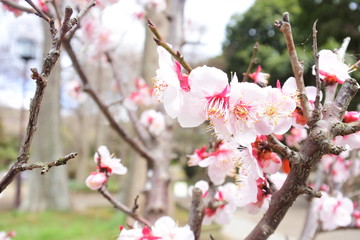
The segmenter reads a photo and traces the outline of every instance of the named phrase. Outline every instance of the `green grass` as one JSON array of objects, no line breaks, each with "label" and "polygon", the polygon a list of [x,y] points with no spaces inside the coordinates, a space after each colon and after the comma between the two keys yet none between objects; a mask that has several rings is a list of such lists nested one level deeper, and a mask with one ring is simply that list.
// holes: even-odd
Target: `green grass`
[{"label": "green grass", "polygon": [[9,212],[0,212],[0,231],[7,231],[14,230],[16,233],[16,240],[89,240],[96,240],[117,239],[119,232],[118,226],[124,224],[125,218],[123,214],[108,208],[105,209],[99,208],[87,210],[86,212],[55,212],[31,213]]}]

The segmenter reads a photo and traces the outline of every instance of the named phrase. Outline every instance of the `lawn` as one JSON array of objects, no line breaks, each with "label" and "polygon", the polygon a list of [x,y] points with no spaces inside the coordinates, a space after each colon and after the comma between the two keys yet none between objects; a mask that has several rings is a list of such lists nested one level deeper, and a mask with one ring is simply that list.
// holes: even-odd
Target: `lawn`
[{"label": "lawn", "polygon": [[123,225],[125,219],[124,215],[110,208],[94,208],[83,212],[49,212],[38,213],[6,212],[0,212],[0,231],[7,231],[14,230],[16,233],[16,240],[89,240],[117,239],[119,232],[118,226]]}]

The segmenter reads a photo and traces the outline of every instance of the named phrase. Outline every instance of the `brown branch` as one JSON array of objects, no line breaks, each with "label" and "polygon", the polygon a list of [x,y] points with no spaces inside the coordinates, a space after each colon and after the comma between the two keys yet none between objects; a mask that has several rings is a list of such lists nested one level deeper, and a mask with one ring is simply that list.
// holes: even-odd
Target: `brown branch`
[{"label": "brown branch", "polygon": [[313,197],[317,198],[321,198],[322,196],[321,192],[319,191],[317,191],[307,186],[303,186],[302,191],[303,194],[307,194]]},{"label": "brown branch", "polygon": [[296,82],[297,88],[299,92],[300,105],[303,111],[305,119],[309,122],[310,112],[310,108],[308,100],[305,91],[304,79],[303,78],[304,69],[302,65],[299,61],[297,55],[295,45],[293,39],[291,27],[289,19],[289,15],[287,12],[283,14],[283,21],[279,20],[276,20],[274,25],[283,33],[286,43],[289,55],[292,68]]},{"label": "brown branch", "polygon": [[317,20],[316,20],[313,25],[313,48],[315,65],[316,81],[316,88],[317,88],[315,101],[314,104],[314,109],[312,115],[310,123],[309,121],[309,126],[311,126],[320,119],[320,100],[321,82],[319,72],[319,58],[317,42],[317,32],[316,28]]},{"label": "brown branch", "polygon": [[200,239],[201,227],[205,212],[205,206],[202,197],[202,191],[198,188],[194,188],[192,191],[192,199],[190,209],[190,213],[188,223],[195,236],[195,240],[199,240]]},{"label": "brown branch", "polygon": [[40,9],[30,0],[25,0],[37,13],[38,16],[46,20],[46,21],[50,23],[53,20],[48,16]]},{"label": "brown branch", "polygon": [[[26,130],[26,133],[22,142],[16,162],[12,166],[0,182],[0,193],[13,181],[15,177],[20,171],[21,165],[28,163],[30,152],[30,148],[32,141],[36,128],[38,117],[48,78],[52,70],[60,55],[61,39],[57,33],[57,29],[55,29],[53,20],[49,21],[51,35],[52,39],[52,44],[51,48],[45,58],[43,64],[41,73],[40,74],[36,68],[31,69],[32,73],[31,78],[36,81],[36,88],[35,93],[30,105],[30,109],[29,118]],[[60,32],[67,33],[65,32],[72,28],[61,26]],[[71,11],[65,10],[69,13]]]},{"label": "brown branch", "polygon": [[182,54],[178,51],[175,52],[170,46],[170,45],[166,43],[166,42],[162,37],[158,31],[156,27],[151,21],[149,18],[148,22],[148,26],[151,31],[155,36],[154,40],[157,45],[162,47],[166,50],[183,66],[185,70],[189,73],[193,70],[192,69],[188,63],[185,60]]},{"label": "brown branch", "polygon": [[270,147],[274,150],[278,152],[286,158],[293,164],[296,164],[300,162],[300,158],[299,154],[295,151],[291,150],[288,146],[285,145],[281,142],[272,134],[271,134],[267,136],[267,139]]},{"label": "brown branch", "polygon": [[52,162],[39,162],[28,164],[26,163],[19,166],[16,168],[19,168],[19,171],[23,171],[30,170],[37,168],[41,168],[42,169],[41,172],[42,175],[48,172],[50,169],[51,168],[55,166],[59,166],[67,164],[68,161],[75,158],[77,155],[77,153],[71,153],[62,158],[60,158]]},{"label": "brown branch", "polygon": [[334,134],[333,129],[334,124],[342,121],[345,112],[351,100],[355,95],[358,89],[358,85],[356,81],[348,78],[342,86],[337,96],[332,104],[327,104],[323,110],[322,118],[311,127],[308,137],[303,143],[299,152],[300,162],[296,164],[292,164],[292,168],[288,176],[280,190],[273,194],[272,197],[269,208],[256,226],[247,237],[246,240],[261,240],[266,239],[274,232],[297,197],[304,193],[304,187],[311,172],[311,171],[323,155],[333,152],[333,153],[342,151],[341,149],[333,145]]},{"label": "brown branch", "polygon": [[349,123],[339,123],[341,122],[334,124],[334,126],[333,131],[335,136],[343,136],[347,135],[360,131],[360,120]]},{"label": "brown branch", "polygon": [[109,121],[110,125],[121,138],[126,142],[138,153],[147,160],[150,168],[153,164],[154,160],[153,156],[148,153],[151,152],[147,149],[145,147],[139,140],[133,137],[124,130],[117,122],[114,117],[106,106],[96,93],[92,88],[88,79],[88,78],[82,68],[70,43],[66,38],[63,42],[64,47],[72,61],[73,65],[81,80],[84,86],[84,91],[88,93],[93,100],[97,105],[102,113],[104,114],[105,118]]},{"label": "brown branch", "polygon": [[[130,110],[126,109],[134,129],[141,142],[145,147],[148,141],[150,141],[150,135],[145,133],[149,131],[144,129],[140,123],[138,118],[133,111],[128,111]],[[123,82],[117,72],[117,69],[113,59],[110,53],[106,51],[105,55],[107,59],[107,60],[110,65],[115,81],[119,84],[120,93],[124,98],[124,89],[123,91],[124,86]]]},{"label": "brown branch", "polygon": [[253,47],[253,50],[251,59],[246,72],[243,76],[243,80],[241,81],[246,82],[247,82],[249,77],[250,72],[253,66],[257,61],[256,56],[259,46],[259,44],[260,43],[256,42]]},{"label": "brown branch", "polygon": [[129,208],[122,203],[116,200],[110,193],[105,186],[103,186],[98,190],[114,207],[115,208],[121,211],[135,220],[149,227],[151,227],[152,224],[147,220],[143,217],[139,215],[132,211],[133,210]]},{"label": "brown branch", "polygon": [[23,6],[19,4],[14,1],[10,0],[0,0],[0,2],[12,8],[17,9],[24,12],[38,15],[37,11],[36,10],[32,8],[28,8]]}]

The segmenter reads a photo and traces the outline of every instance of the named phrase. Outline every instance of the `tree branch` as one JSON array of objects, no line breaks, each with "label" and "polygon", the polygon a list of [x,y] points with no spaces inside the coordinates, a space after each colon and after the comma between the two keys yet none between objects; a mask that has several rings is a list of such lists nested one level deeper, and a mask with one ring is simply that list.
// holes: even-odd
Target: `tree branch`
[{"label": "tree branch", "polygon": [[243,76],[242,82],[248,82],[249,75],[251,70],[253,66],[257,61],[256,56],[259,46],[259,44],[260,43],[256,42],[253,47],[253,50],[251,59],[246,72]]},{"label": "tree branch", "polygon": [[311,119],[309,123],[309,126],[311,126],[320,119],[320,100],[321,82],[319,72],[319,58],[317,42],[317,32],[316,28],[317,20],[316,20],[313,25],[313,48],[315,65],[316,81],[316,87],[317,91],[316,92],[316,96],[314,104],[314,110],[313,110]]},{"label": "tree branch", "polygon": [[105,186],[102,186],[98,191],[111,203],[114,207],[115,208],[121,211],[135,220],[149,227],[151,227],[152,224],[144,218],[141,216],[135,213],[134,211],[115,199],[110,193]]},{"label": "tree branch", "polygon": [[283,14],[283,21],[279,20],[276,20],[274,25],[283,33],[286,43],[289,55],[292,68],[296,82],[297,88],[299,92],[300,105],[303,111],[305,119],[309,122],[310,112],[310,108],[308,100],[305,91],[305,87],[304,83],[303,74],[304,70],[302,65],[299,61],[297,55],[295,45],[293,39],[291,27],[289,19],[289,15],[287,12]]},{"label": "tree branch", "polygon": [[148,26],[151,31],[155,36],[154,41],[155,41],[157,45],[162,47],[166,50],[183,66],[185,70],[189,73],[193,70],[192,69],[188,63],[185,60],[182,54],[178,51],[175,52],[170,46],[170,45],[166,43],[166,42],[162,37],[158,31],[155,25],[152,23],[150,19],[148,21]]},{"label": "tree branch", "polygon": [[48,172],[50,169],[51,168],[55,166],[59,166],[67,164],[68,161],[75,158],[77,155],[77,153],[71,153],[62,158],[60,158],[52,162],[39,162],[28,164],[27,163],[23,164],[16,168],[16,170],[22,171],[31,170],[36,168],[40,168],[42,169],[41,172],[42,175]]},{"label": "tree branch", "polygon": [[[20,171],[21,166],[27,163],[29,159],[30,151],[30,147],[32,142],[33,136],[35,132],[39,113],[48,78],[49,75],[58,59],[60,54],[61,40],[61,35],[57,34],[57,29],[55,29],[53,19],[49,21],[51,35],[52,39],[52,44],[51,48],[45,58],[43,64],[41,73],[40,74],[36,68],[31,69],[32,73],[31,78],[36,81],[36,88],[35,93],[30,105],[30,111],[29,118],[26,130],[26,133],[22,142],[16,162],[12,166],[0,182],[0,193],[13,181],[15,177]],[[70,30],[73,25],[69,27],[66,23],[70,20],[68,18],[61,27],[60,30],[63,34]],[[70,14],[70,10],[66,10],[67,14]]]},{"label": "tree branch", "polygon": [[0,0],[0,2],[12,8],[17,9],[24,12],[38,15],[39,16],[37,11],[36,10],[32,8],[28,8],[21,5],[13,1],[9,0]]},{"label": "tree branch", "polygon": [[205,212],[205,206],[202,197],[202,191],[198,188],[194,188],[192,191],[192,199],[190,209],[189,221],[188,222],[190,227],[194,234],[195,238],[195,240],[199,240],[201,231],[202,222]]},{"label": "tree branch", "polygon": [[134,138],[123,129],[116,121],[113,116],[94,90],[92,88],[89,81],[78,60],[69,40],[64,39],[63,43],[64,47],[72,61],[73,65],[81,80],[84,86],[84,91],[88,93],[93,100],[97,105],[108,121],[109,121],[110,125],[121,138],[126,142],[138,153],[145,158],[150,168],[153,164],[154,160],[153,156],[148,153],[151,152],[147,149],[145,147],[139,140]]},{"label": "tree branch", "polygon": [[48,22],[51,23],[49,22],[54,21],[48,16],[40,9],[30,0],[25,0],[37,13],[38,16],[44,19]]},{"label": "tree branch", "polygon": [[300,158],[299,154],[295,151],[291,150],[288,146],[285,145],[281,142],[272,134],[271,134],[267,136],[267,137],[269,144],[272,149],[277,151],[290,161],[292,164],[296,164],[300,162]]}]

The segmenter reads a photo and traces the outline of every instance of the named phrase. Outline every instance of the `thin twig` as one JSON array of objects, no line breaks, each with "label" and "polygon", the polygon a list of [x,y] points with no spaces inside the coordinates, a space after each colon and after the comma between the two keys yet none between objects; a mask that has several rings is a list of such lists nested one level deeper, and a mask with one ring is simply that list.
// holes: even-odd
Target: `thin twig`
[{"label": "thin twig", "polygon": [[313,197],[320,198],[322,197],[322,195],[320,191],[317,191],[307,186],[303,186],[302,191],[302,193],[307,194]]},{"label": "thin twig", "polygon": [[[126,107],[126,111],[130,119],[132,124],[135,131],[135,132],[144,146],[148,145],[147,144],[150,140],[150,135],[145,133],[149,133],[147,129],[145,130],[140,123],[138,118],[133,111],[129,111]],[[118,74],[116,65],[110,53],[106,51],[105,55],[107,59],[107,61],[110,65],[115,81],[118,83],[119,87],[119,91],[122,96],[124,96],[124,89],[123,91],[124,86],[123,82]]]},{"label": "thin twig", "polygon": [[110,193],[105,186],[103,186],[98,190],[114,207],[115,208],[121,211],[135,220],[149,227],[151,227],[152,224],[147,220],[143,217],[135,213],[129,208],[122,203],[116,200]]},{"label": "thin twig", "polygon": [[137,152],[143,157],[145,158],[150,167],[153,165],[154,159],[149,150],[145,148],[145,146],[137,139],[132,136],[126,132],[124,128],[121,127],[110,112],[109,110],[97,94],[92,88],[89,81],[87,76],[83,70],[77,57],[69,41],[66,38],[63,42],[64,47],[68,54],[78,75],[82,82],[84,87],[84,91],[87,92],[97,105],[106,118],[109,122],[111,127],[117,132],[119,136],[123,139]]},{"label": "thin twig", "polygon": [[343,136],[355,133],[359,131],[360,131],[360,120],[359,120],[357,121],[356,121],[348,123],[338,123],[334,124],[333,131],[334,135],[337,136]]},{"label": "thin twig", "polygon": [[31,170],[36,168],[40,168],[42,169],[41,172],[42,175],[48,172],[50,169],[51,168],[55,166],[59,166],[67,164],[68,161],[75,158],[77,155],[77,153],[71,153],[62,158],[60,158],[52,162],[39,162],[28,164],[23,164],[18,167],[20,170],[21,171]]},{"label": "thin twig", "polygon": [[38,15],[39,16],[37,11],[35,9],[31,8],[25,7],[19,4],[12,0],[11,1],[9,0],[0,0],[0,2],[12,8],[17,9],[24,12]]},{"label": "thin twig", "polygon": [[274,150],[278,152],[286,158],[293,164],[297,164],[300,162],[300,158],[299,154],[295,151],[292,150],[281,142],[272,134],[271,134],[267,136],[267,139],[270,147]]},{"label": "thin twig", "polygon": [[303,76],[304,70],[302,65],[299,61],[297,55],[295,45],[293,39],[291,27],[289,20],[289,15],[287,12],[283,14],[283,21],[276,20],[274,25],[283,33],[286,43],[289,55],[292,68],[296,82],[297,87],[299,94],[300,104],[304,114],[304,116],[307,122],[309,121],[310,113],[310,106],[305,92],[305,88]]},{"label": "thin twig", "polygon": [[316,96],[314,104],[314,109],[312,115],[311,122],[312,123],[308,125],[311,125],[320,120],[320,111],[321,113],[320,106],[320,98],[321,86],[321,82],[319,72],[319,58],[317,42],[317,29],[316,31],[317,20],[316,20],[313,25],[313,48],[315,65],[316,81],[316,88],[317,88],[316,92]]},{"label": "thin twig", "polygon": [[50,23],[53,20],[48,16],[40,9],[30,0],[25,0],[31,7],[35,9],[38,14],[38,16],[39,16],[46,20],[46,21]]},{"label": "thin twig", "polygon": [[248,67],[246,72],[243,77],[243,82],[247,82],[249,77],[250,72],[253,66],[257,61],[256,56],[259,46],[259,44],[260,43],[256,42],[253,47],[253,50],[251,59]]},{"label": "thin twig", "polygon": [[162,47],[166,50],[183,66],[185,70],[189,73],[193,70],[192,69],[188,63],[185,60],[182,54],[178,51],[175,52],[170,46],[170,45],[166,43],[166,42],[162,37],[158,31],[155,25],[152,23],[150,19],[148,21],[148,26],[151,31],[155,36],[154,41],[155,41],[157,45]]}]

